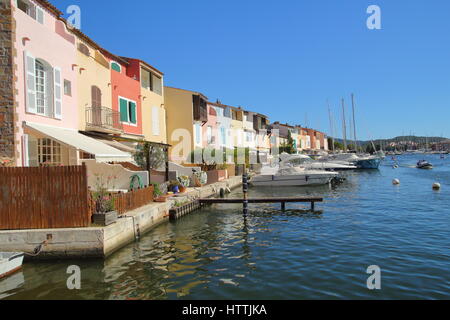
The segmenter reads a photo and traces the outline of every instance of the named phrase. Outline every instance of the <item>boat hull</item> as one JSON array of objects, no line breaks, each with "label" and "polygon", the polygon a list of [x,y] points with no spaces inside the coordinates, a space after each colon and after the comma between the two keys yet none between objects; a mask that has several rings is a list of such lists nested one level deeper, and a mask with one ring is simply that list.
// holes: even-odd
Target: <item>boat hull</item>
[{"label": "boat hull", "polygon": [[360,169],[379,169],[382,159],[378,158],[374,159],[367,159],[361,160],[356,163],[356,166]]},{"label": "boat hull", "polygon": [[8,276],[18,271],[22,268],[23,259],[24,257],[23,253],[0,253],[0,279]]}]

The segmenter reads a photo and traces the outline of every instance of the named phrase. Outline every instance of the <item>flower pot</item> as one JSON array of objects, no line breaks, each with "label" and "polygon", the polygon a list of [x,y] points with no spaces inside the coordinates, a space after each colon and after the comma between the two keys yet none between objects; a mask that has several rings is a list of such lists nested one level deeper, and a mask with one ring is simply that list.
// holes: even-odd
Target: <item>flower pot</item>
[{"label": "flower pot", "polygon": [[172,188],[172,192],[175,194],[180,192],[179,187],[180,186],[173,186]]},{"label": "flower pot", "polygon": [[106,226],[110,225],[116,222],[118,218],[118,215],[116,211],[109,211],[111,212],[103,213],[99,213],[93,214],[93,223],[97,225]]},{"label": "flower pot", "polygon": [[157,202],[167,202],[167,197],[160,196],[160,197],[155,198],[154,201]]},{"label": "flower pot", "polygon": [[181,193],[185,193],[187,190],[187,188],[183,186],[180,186],[179,189],[180,194]]}]

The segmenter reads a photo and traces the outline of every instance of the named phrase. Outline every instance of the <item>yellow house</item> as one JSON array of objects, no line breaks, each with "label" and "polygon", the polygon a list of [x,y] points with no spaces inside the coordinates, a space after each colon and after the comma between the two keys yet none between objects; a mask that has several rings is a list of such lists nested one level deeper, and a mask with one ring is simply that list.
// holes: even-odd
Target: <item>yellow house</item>
[{"label": "yellow house", "polygon": [[231,128],[233,141],[233,145],[236,147],[237,146],[244,146],[244,112],[245,111],[240,108],[234,108],[234,106],[231,110],[232,116]]},{"label": "yellow house", "polygon": [[77,65],[73,67],[77,70],[78,82],[79,129],[82,131],[92,131],[110,134],[119,134],[123,132],[120,123],[118,114],[116,115],[117,119],[114,118],[114,113],[112,109],[112,101],[111,72],[109,62],[103,55],[100,48],[90,39],[79,34],[77,38]]},{"label": "yellow house", "polygon": [[164,89],[164,95],[167,124],[167,138],[168,144],[172,146],[168,157],[173,161],[180,162],[186,161],[191,151],[198,147],[202,147],[202,126],[208,121],[207,108],[207,104],[208,98],[202,94],[198,92],[165,86]]}]

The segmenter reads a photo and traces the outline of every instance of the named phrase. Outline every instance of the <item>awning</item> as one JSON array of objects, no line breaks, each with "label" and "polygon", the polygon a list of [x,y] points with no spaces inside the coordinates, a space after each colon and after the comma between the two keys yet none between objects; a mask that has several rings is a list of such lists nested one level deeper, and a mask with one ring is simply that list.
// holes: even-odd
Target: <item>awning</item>
[{"label": "awning", "polygon": [[129,162],[134,160],[130,153],[124,152],[99,141],[81,134],[77,131],[72,129],[59,128],[35,123],[25,122],[25,127],[29,129],[34,130],[58,142],[88,153],[94,155],[96,160],[100,162]]}]

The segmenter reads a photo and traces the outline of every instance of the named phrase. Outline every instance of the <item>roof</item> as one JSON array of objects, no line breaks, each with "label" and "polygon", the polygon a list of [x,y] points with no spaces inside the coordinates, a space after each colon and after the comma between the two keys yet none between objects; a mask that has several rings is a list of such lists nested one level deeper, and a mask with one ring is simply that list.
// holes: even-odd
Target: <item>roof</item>
[{"label": "roof", "polygon": [[203,94],[199,92],[190,90],[184,89],[168,86],[164,86],[164,88],[166,88],[178,90],[188,92],[193,94],[202,96],[207,102],[208,100],[208,98]]},{"label": "roof", "polygon": [[155,71],[161,75],[162,75],[163,77],[164,73],[152,66],[146,62],[140,59],[126,57],[122,57],[120,58],[124,59],[128,61],[129,60],[133,60],[138,61],[148,68],[149,68]]},{"label": "roof", "polygon": [[45,0],[35,0],[35,1],[58,17],[60,17],[63,13],[52,4],[49,1]]}]

